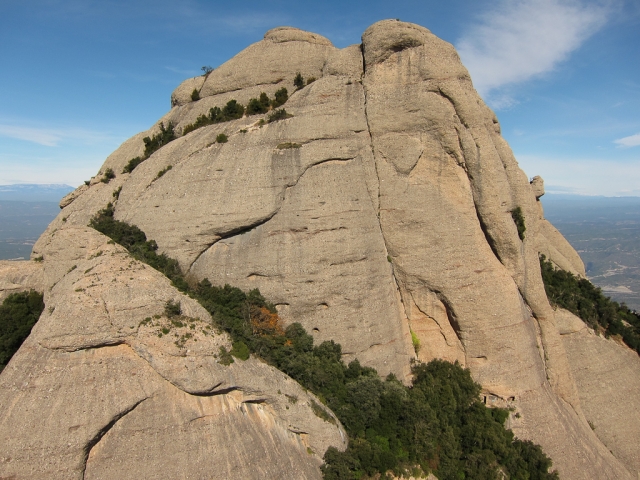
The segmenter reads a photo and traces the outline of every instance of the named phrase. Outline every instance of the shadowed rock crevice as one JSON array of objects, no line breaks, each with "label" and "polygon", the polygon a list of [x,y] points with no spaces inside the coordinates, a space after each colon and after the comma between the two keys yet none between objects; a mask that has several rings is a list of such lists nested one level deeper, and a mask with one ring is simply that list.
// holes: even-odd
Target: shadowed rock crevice
[{"label": "shadowed rock crevice", "polygon": [[82,477],[84,480],[86,474],[87,462],[92,450],[100,441],[116,424],[119,421],[124,417],[132,412],[148,398],[145,398],[138,401],[126,409],[116,415],[111,421],[98,431],[94,437],[88,442],[84,448],[84,456]]}]

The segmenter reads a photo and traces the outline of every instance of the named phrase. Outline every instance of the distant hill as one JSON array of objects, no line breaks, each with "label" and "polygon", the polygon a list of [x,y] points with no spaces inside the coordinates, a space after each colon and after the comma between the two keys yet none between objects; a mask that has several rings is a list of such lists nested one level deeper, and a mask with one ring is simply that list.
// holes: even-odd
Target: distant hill
[{"label": "distant hill", "polygon": [[559,230],[578,252],[585,265],[587,275],[592,282],[603,289],[606,295],[619,302],[625,302],[629,307],[640,311],[640,197],[613,197],[545,194],[542,199],[545,217]]},{"label": "distant hill", "polygon": [[13,185],[0,185],[0,200],[36,202],[59,202],[60,199],[76,188],[62,184],[15,184]]}]

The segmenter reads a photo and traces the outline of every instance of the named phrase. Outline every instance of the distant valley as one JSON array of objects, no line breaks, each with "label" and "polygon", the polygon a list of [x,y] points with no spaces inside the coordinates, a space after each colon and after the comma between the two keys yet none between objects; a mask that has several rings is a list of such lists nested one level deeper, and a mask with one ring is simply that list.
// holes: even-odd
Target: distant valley
[{"label": "distant valley", "polygon": [[29,258],[33,245],[49,224],[60,211],[59,202],[62,197],[74,189],[67,185],[43,185],[21,184],[19,185],[0,185],[0,260],[13,259],[17,260]]},{"label": "distant valley", "polygon": [[619,302],[625,302],[630,308],[640,311],[640,197],[593,197],[570,195],[560,195],[546,194],[542,199],[545,217],[556,227],[575,248],[585,264],[587,276],[596,285],[602,288],[606,295]]}]

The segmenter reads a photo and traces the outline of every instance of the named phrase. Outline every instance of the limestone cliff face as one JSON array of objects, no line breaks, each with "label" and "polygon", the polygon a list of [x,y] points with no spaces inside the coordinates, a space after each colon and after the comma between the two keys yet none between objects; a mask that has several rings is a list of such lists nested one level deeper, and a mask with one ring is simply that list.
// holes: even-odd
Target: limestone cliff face
[{"label": "limestone cliff face", "polygon": [[[31,465],[54,430],[59,444],[46,451],[59,462],[45,471],[84,472],[99,478],[116,468],[149,468],[147,476],[185,467],[179,460],[182,451],[158,453],[177,434],[183,449],[197,443],[214,469],[228,469],[228,478],[251,478],[252,468],[263,468],[255,478],[317,478],[319,457],[306,453],[306,444],[321,455],[328,445],[342,446],[341,430],[309,414],[310,398],[292,413],[273,390],[298,389],[282,375],[255,361],[223,368],[211,360],[209,351],[229,340],[222,336],[204,337],[197,350],[185,355],[158,341],[137,322],[179,295],[157,272],[128,260],[125,252],[85,226],[96,212],[115,199],[115,218],[137,225],[194,278],[258,289],[276,305],[285,322],[300,321],[318,342],[332,339],[342,344],[345,356],[407,380],[411,359],[443,358],[463,363],[483,386],[486,402],[515,408],[509,424],[519,437],[533,439],[550,454],[563,479],[635,478],[638,462],[612,427],[592,430],[584,416],[602,404],[592,402],[591,385],[581,381],[575,345],[563,338],[541,280],[538,257],[541,252],[562,268],[584,276],[584,268],[576,252],[543,216],[538,198],[545,192],[540,178],[529,182],[502,136],[496,116],[479,98],[453,47],[418,25],[386,20],[368,28],[361,44],[338,50],[321,36],[291,28],[278,28],[206,76],[187,80],[172,93],[172,108],[153,128],[128,140],[108,158],[97,176],[63,201],[64,209],[34,247],[34,257],[45,257],[29,279],[42,275],[47,309],[28,341],[2,374],[0,440],[11,446],[9,472],[35,472],[41,465]],[[244,104],[264,91],[270,96],[285,85],[290,91],[297,72],[318,80],[292,94],[285,106],[291,118],[263,125],[257,115],[194,130],[161,148],[130,173],[120,173],[131,158],[144,153],[142,138],[158,131],[160,122],[173,122],[178,133],[200,115],[233,99]],[[249,452],[231,442],[235,431],[251,434],[260,447]],[[62,398],[90,398],[80,423]],[[520,208],[527,229],[521,239],[511,212]],[[19,438],[8,439],[25,417],[34,427]],[[105,388],[126,390],[117,402],[104,403]],[[39,409],[53,419],[43,430],[32,412]],[[195,318],[207,316],[188,298],[183,299]],[[226,437],[204,448],[197,438]],[[107,184],[99,181],[109,167],[117,176]],[[420,339],[420,349],[413,348],[411,331]],[[228,143],[214,142],[220,132],[228,136]],[[199,90],[200,101],[191,101],[192,90]],[[25,368],[34,379],[24,386]],[[14,403],[24,409],[6,412]],[[241,463],[247,470],[232,470]]]}]

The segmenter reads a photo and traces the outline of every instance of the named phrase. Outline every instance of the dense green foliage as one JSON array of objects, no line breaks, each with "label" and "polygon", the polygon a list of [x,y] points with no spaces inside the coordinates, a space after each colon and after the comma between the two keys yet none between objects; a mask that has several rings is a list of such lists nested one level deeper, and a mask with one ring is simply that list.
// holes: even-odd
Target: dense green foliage
[{"label": "dense green foliage", "polygon": [[228,142],[228,137],[223,133],[221,133],[216,136],[216,142],[219,143],[224,143]]},{"label": "dense green foliage", "polygon": [[144,158],[139,156],[131,159],[129,161],[125,167],[124,168],[122,173],[130,173],[141,163],[146,159]]},{"label": "dense green foliage", "polygon": [[195,87],[191,94],[191,100],[193,101],[197,101],[200,99],[199,92]]},{"label": "dense green foliage", "polygon": [[[518,440],[503,425],[509,413],[502,409],[489,409],[479,400],[480,386],[473,381],[468,371],[455,364],[439,361],[415,365],[413,385],[407,388],[392,375],[383,380],[373,368],[362,367],[356,359],[348,365],[343,364],[341,345],[329,340],[315,346],[312,338],[298,322],[283,329],[275,309],[255,290],[246,293],[228,285],[216,288],[206,279],[194,285],[186,283],[174,261],[156,253],[155,241],[148,241],[141,229],[113,219],[113,207],[109,205],[92,220],[91,225],[128,249],[133,256],[164,272],[179,289],[196,299],[209,311],[217,327],[231,335],[233,350],[220,349],[218,360],[227,365],[236,358],[245,359],[252,353],[287,374],[313,393],[336,414],[349,434],[349,447],[345,453],[331,447],[325,454],[324,476],[328,479],[357,479],[385,472],[422,474],[432,470],[440,479],[498,479],[502,472],[511,479],[557,479],[556,473],[548,473],[551,462],[535,444]],[[326,409],[317,403],[311,406],[315,414],[326,421],[336,422]],[[166,304],[167,315],[179,315],[179,304]]]},{"label": "dense green foliage", "polygon": [[511,215],[515,224],[517,228],[518,234],[520,239],[524,241],[526,228],[524,216],[521,207],[518,207],[511,211]]},{"label": "dense green foliage", "polygon": [[[288,99],[288,90],[284,87],[275,92],[275,99],[270,99],[266,93],[262,92],[258,98],[251,98],[246,108],[240,104],[235,100],[231,100],[221,109],[218,107],[211,108],[208,115],[199,115],[194,123],[186,125],[183,129],[183,135],[200,128],[210,125],[229,121],[240,118],[246,113],[247,116],[267,113],[271,108],[275,109],[285,103]],[[269,118],[269,122],[292,116],[281,110],[275,110]]]},{"label": "dense green foliage", "polygon": [[36,323],[44,308],[43,295],[32,290],[30,292],[16,293],[9,295],[0,306],[0,371],[3,369],[30,333],[32,328]]},{"label": "dense green foliage", "polygon": [[164,123],[160,123],[160,132],[151,137],[144,137],[143,140],[145,147],[144,155],[146,159],[163,146],[174,140],[176,137],[173,124],[169,122],[166,128]]},{"label": "dense green foliage", "polygon": [[107,168],[104,173],[104,175],[102,179],[101,180],[102,183],[107,183],[116,176],[112,168]]},{"label": "dense green foliage", "polygon": [[283,105],[288,99],[288,92],[286,88],[282,86],[282,88],[276,91],[275,94],[275,98],[271,101],[271,105],[274,109],[279,107]]},{"label": "dense green foliage", "polygon": [[629,347],[640,353],[640,313],[630,310],[625,304],[619,304],[603,294],[600,288],[593,285],[589,280],[575,276],[569,272],[554,268],[553,264],[542,254],[540,260],[542,276],[547,295],[551,303],[570,311],[579,317],[590,327],[600,331],[607,335],[619,335]]},{"label": "dense green foliage", "polygon": [[299,89],[303,88],[305,84],[304,80],[300,72],[298,72],[295,77],[293,83],[296,88]]},{"label": "dense green foliage", "polygon": [[269,110],[271,102],[269,98],[266,93],[262,92],[259,98],[251,98],[247,106],[246,111],[247,115],[264,114]]}]

